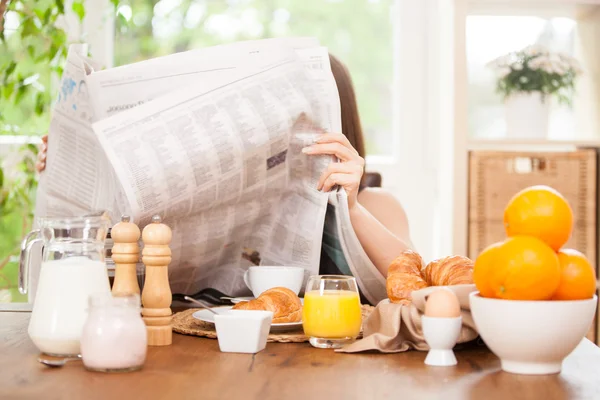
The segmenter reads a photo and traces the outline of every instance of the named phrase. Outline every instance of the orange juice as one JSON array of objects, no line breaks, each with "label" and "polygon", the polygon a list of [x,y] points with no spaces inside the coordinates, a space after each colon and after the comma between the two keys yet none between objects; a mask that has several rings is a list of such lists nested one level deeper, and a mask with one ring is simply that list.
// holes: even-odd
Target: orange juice
[{"label": "orange juice", "polygon": [[337,290],[326,290],[321,293],[317,290],[305,292],[303,311],[303,326],[305,334],[310,337],[325,338],[329,339],[355,337],[359,335],[362,319],[359,294],[353,291]]}]

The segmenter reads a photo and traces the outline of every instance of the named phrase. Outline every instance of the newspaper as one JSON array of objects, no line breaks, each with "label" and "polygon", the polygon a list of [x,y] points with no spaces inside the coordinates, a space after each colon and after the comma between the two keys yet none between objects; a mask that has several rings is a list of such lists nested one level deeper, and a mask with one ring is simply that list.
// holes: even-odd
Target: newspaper
[{"label": "newspaper", "polygon": [[335,208],[334,218],[336,225],[333,229],[339,240],[348,265],[352,274],[355,278],[360,289],[365,298],[373,305],[377,304],[388,297],[386,287],[386,280],[369,258],[359,241],[354,231],[351,223],[346,192],[341,190],[330,193],[330,202]]},{"label": "newspaper", "polygon": [[[172,292],[191,294],[208,286],[235,296],[250,294],[243,281],[243,274],[250,265],[291,265],[304,267],[307,276],[318,273],[324,220],[328,202],[342,202],[337,196],[345,192],[325,193],[316,190],[318,179],[333,157],[303,155],[301,149],[310,144],[323,132],[341,132],[340,107],[336,84],[330,69],[327,49],[311,37],[242,42],[185,52],[102,71],[92,60],[83,56],[85,48],[71,47],[50,128],[46,171],[41,177],[36,208],[36,216],[80,215],[106,209],[115,223],[122,214],[129,214],[142,229],[156,213],[173,229],[172,261],[168,269]],[[342,246],[347,257],[355,257],[352,271],[370,286],[375,282],[378,289],[366,288],[367,298],[375,300],[381,295],[381,279],[366,276],[374,269],[353,232],[345,203],[338,218],[340,239],[349,243]]]},{"label": "newspaper", "polygon": [[36,199],[36,216],[83,215],[91,210],[110,209],[112,205],[108,196],[114,191],[114,183],[107,179],[103,179],[103,174],[106,169],[105,159],[91,126],[93,115],[86,84],[86,75],[99,65],[84,56],[87,52],[87,45],[72,45],[69,49],[68,55],[60,85],[58,97],[54,105],[52,118],[49,128],[49,146],[47,156],[47,163],[45,171],[40,177]]}]

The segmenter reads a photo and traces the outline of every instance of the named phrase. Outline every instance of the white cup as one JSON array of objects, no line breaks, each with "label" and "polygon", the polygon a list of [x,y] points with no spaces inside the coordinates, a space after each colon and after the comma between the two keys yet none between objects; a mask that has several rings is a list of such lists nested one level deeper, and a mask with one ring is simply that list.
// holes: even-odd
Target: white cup
[{"label": "white cup", "polygon": [[304,280],[305,272],[303,268],[299,267],[273,266],[258,266],[256,267],[251,267],[244,273],[244,281],[255,297],[257,297],[266,290],[276,287],[284,287],[289,289],[298,295],[302,287]]}]

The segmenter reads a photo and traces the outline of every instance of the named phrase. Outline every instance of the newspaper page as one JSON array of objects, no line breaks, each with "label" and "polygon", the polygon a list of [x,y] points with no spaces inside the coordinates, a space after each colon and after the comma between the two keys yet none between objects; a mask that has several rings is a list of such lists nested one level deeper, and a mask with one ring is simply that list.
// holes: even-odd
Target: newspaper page
[{"label": "newspaper page", "polygon": [[320,45],[315,38],[282,38],[238,42],[183,52],[96,72],[87,78],[87,83],[94,94],[92,101],[97,119],[99,120],[150,101],[164,94],[186,87],[190,82],[218,80],[226,78],[239,67],[245,68],[254,65],[267,66],[269,62],[273,62],[273,54],[284,53],[293,50],[309,49],[307,55]]},{"label": "newspaper page", "polygon": [[[87,57],[87,45],[71,45],[68,54],[50,126],[46,169],[40,176],[36,197],[35,219],[42,216],[58,216],[83,215],[107,209],[113,221],[117,221],[120,214],[127,213],[127,205],[114,173],[91,128],[93,122],[144,103],[154,98],[185,86],[191,81],[210,80],[213,76],[226,74],[251,62],[260,63],[264,54],[290,49],[315,48],[318,44],[318,39],[300,37],[246,41],[178,53],[120,67],[102,70],[100,65]],[[254,61],[247,60],[252,56]]]},{"label": "newspaper page", "polygon": [[[257,261],[251,257],[258,255],[260,265],[296,265],[304,267],[308,274],[318,273],[321,237],[314,234],[322,229],[328,195],[315,190],[318,178],[330,161],[330,157],[309,158],[301,153],[301,148],[313,142],[323,130],[339,130],[341,123],[336,112],[337,92],[331,92],[332,84],[312,79],[300,56],[292,52],[259,66],[238,69],[222,76],[226,83],[214,76],[207,82],[196,82],[192,85],[95,123],[94,129],[115,171],[135,220],[143,227],[155,213],[164,216],[173,229],[174,237],[172,243],[173,259],[169,281],[174,292],[191,293],[205,287],[212,287],[233,295],[248,294],[242,276],[246,268]],[[323,48],[317,48],[316,54],[323,54]],[[336,99],[332,104],[326,104],[328,99]]]},{"label": "newspaper page", "polygon": [[[309,273],[318,273],[321,236],[314,232],[322,232],[327,195],[315,190],[320,174],[332,160],[328,157],[307,157],[300,152],[302,148],[314,142],[317,133],[324,131],[341,132],[341,124],[337,88],[330,69],[327,50],[311,37],[237,43],[186,52],[103,71],[79,49],[71,47],[62,82],[62,91],[52,119],[47,167],[40,180],[36,216],[80,215],[107,209],[115,222],[122,213],[133,214],[142,227],[155,212],[161,214],[173,228],[171,283],[173,292],[193,293],[203,287],[214,287],[232,295],[249,294],[240,276],[249,265],[300,265]],[[92,120],[105,128],[116,122],[109,117],[131,113],[137,119],[130,129],[144,132],[137,142],[124,139],[133,132],[112,134],[109,146],[101,146],[91,127]],[[183,112],[182,92],[212,104],[199,113]],[[256,82],[260,90],[245,88],[240,95],[226,86]],[[154,117],[146,118],[132,110],[143,104],[147,105]],[[142,195],[134,201],[126,183],[129,177]],[[169,92],[178,100],[176,107],[165,107]],[[225,95],[219,103],[208,99]],[[135,172],[124,178],[123,171]],[[181,145],[172,147],[178,139]]]},{"label": "newspaper page", "polygon": [[72,45],[69,50],[60,84],[58,97],[54,105],[53,113],[48,133],[48,152],[45,172],[41,174],[37,191],[35,216],[71,216],[88,214],[92,211],[114,208],[114,199],[110,195],[114,190],[115,182],[104,174],[106,159],[91,127],[93,116],[86,83],[86,75],[99,65],[86,57],[87,45]]}]

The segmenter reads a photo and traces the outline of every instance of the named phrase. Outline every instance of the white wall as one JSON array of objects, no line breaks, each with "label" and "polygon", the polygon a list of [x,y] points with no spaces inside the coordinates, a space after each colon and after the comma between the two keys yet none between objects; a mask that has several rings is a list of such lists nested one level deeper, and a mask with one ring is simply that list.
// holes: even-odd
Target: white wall
[{"label": "white wall", "polygon": [[387,164],[369,163],[371,169],[382,173],[384,186],[400,200],[407,212],[410,224],[412,239],[417,249],[426,260],[448,255],[453,251],[453,215],[454,111],[454,0],[398,0],[395,15],[398,28],[396,39],[398,62],[396,89],[398,96],[395,106],[397,113],[398,136],[395,162]]},{"label": "white wall", "polygon": [[468,79],[466,47],[466,21],[468,5],[468,0],[454,0],[453,30],[454,48],[453,65],[454,69],[453,74],[454,79],[453,110],[454,115],[453,138],[452,183],[451,193],[447,193],[451,199],[444,203],[446,211],[452,213],[452,252],[456,254],[467,255],[467,224],[468,206],[467,185],[468,163],[467,155],[468,129]]}]

